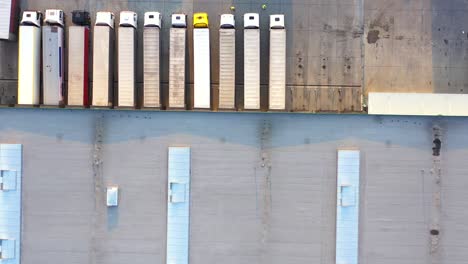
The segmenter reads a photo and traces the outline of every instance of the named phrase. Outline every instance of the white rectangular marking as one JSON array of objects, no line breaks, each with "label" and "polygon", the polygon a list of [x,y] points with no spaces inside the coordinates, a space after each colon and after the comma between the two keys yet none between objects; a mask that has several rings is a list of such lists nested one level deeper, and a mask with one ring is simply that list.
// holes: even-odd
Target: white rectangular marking
[{"label": "white rectangular marking", "polygon": [[336,264],[358,264],[359,231],[359,197],[360,175],[360,152],[357,150],[338,150],[338,157],[337,182],[337,204],[336,227]]},{"label": "white rectangular marking", "polygon": [[368,104],[369,102],[369,114],[378,115],[407,115],[430,116],[468,116],[468,94],[444,94],[422,93],[369,93]]},{"label": "white rectangular marking", "polygon": [[21,204],[22,158],[22,146],[19,144],[0,144],[0,168],[3,176],[8,175],[6,180],[9,181],[14,179],[14,183],[9,183],[10,187],[14,184],[16,188],[5,191],[0,191],[0,227],[1,253],[1,258],[9,260],[0,261],[0,263],[16,264],[20,264],[21,214]]},{"label": "white rectangular marking", "polygon": [[189,229],[190,223],[189,219],[190,211],[190,176],[191,172],[190,155],[190,147],[169,147],[168,156],[168,182],[167,223],[167,245],[166,264],[188,264],[189,252]]}]

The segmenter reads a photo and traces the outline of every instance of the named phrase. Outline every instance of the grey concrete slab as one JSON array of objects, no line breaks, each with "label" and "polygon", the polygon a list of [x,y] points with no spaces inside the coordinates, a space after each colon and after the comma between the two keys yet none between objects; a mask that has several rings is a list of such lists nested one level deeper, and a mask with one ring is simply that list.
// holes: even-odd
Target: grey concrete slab
[{"label": "grey concrete slab", "polygon": [[[468,154],[466,118],[431,118],[317,115],[190,113],[33,109],[2,109],[1,114],[0,138],[2,142],[23,144],[24,153],[23,238],[22,263],[134,263],[165,262],[167,146],[190,146],[192,150],[192,189],[190,251],[190,263],[218,263],[220,258],[229,263],[251,262],[256,263],[334,263],[336,177],[336,149],[361,149],[361,184],[360,263],[428,263],[429,226],[431,215],[428,210],[432,200],[432,126],[437,125],[442,128],[441,170],[443,179],[442,190],[441,246],[444,251],[439,263],[460,263],[467,253],[462,250],[467,230],[463,224],[466,212],[464,162]],[[107,209],[104,202],[105,187],[117,184],[121,191],[119,208]]]},{"label": "grey concrete slab", "polygon": [[1,41],[0,44],[0,58],[1,62],[0,71],[0,80],[17,80],[18,70],[18,58],[17,60],[18,52],[18,47],[15,42],[11,42]]},{"label": "grey concrete slab", "polygon": [[17,100],[17,91],[16,86],[17,88],[18,82],[15,80],[0,80],[0,103],[5,105],[12,104],[16,104]]}]

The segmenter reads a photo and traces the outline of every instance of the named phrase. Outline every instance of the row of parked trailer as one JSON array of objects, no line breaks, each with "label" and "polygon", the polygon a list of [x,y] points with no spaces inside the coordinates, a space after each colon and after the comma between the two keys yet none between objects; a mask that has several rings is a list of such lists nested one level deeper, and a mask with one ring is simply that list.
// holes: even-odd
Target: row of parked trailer
[{"label": "row of parked trailer", "polygon": [[[137,108],[136,87],[137,12],[125,11],[120,13],[117,44],[118,86],[114,97],[113,55],[114,51],[114,14],[110,12],[98,12],[94,26],[93,59],[93,88],[89,88],[88,72],[90,23],[89,13],[84,11],[73,11],[72,16],[73,26],[68,27],[68,89],[65,93],[64,76],[64,12],[60,10],[46,10],[44,22],[42,26],[42,13],[35,11],[24,11],[20,25],[19,36],[19,50],[18,105],[57,105],[105,107]],[[160,67],[160,36],[162,15],[158,12],[146,12],[144,20],[143,57],[144,78],[142,108],[161,108]],[[169,77],[168,108],[181,109],[186,108],[186,54],[187,18],[185,14],[172,14],[169,41]],[[211,109],[210,42],[210,31],[208,27],[208,15],[204,13],[194,13],[193,20],[194,81],[193,103],[196,109]],[[244,14],[244,110],[260,110],[260,44],[259,15],[255,13]],[[286,62],[286,33],[284,25],[284,15],[270,15],[270,51],[269,110],[285,110]],[[235,109],[235,49],[235,20],[233,14],[223,14],[220,19],[219,40],[219,109]],[[42,102],[40,102],[41,71],[42,62]]]}]

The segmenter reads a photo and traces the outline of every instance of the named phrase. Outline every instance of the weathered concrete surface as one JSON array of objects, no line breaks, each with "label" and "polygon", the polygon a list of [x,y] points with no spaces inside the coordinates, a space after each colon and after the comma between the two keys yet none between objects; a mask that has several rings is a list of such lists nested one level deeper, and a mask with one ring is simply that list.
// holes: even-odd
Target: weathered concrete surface
[{"label": "weathered concrete surface", "polygon": [[[356,148],[361,150],[362,164],[360,243],[360,264],[426,264],[435,259],[433,263],[462,264],[467,258],[466,200],[468,144],[468,123],[466,118],[436,118],[317,115],[192,113],[26,109],[3,109],[0,113],[0,142],[23,144],[24,155],[23,196],[23,235],[22,264],[89,263],[164,263],[166,229],[167,146],[187,145],[192,147],[192,184],[190,264],[239,263],[280,264],[311,263],[333,264],[334,260],[336,184],[336,151],[340,148]],[[430,254],[430,229],[433,222],[434,178],[433,142],[435,125],[439,130],[442,147],[439,155],[441,175],[440,239],[437,254]],[[120,207],[109,210],[105,207],[104,194],[106,185],[119,185],[121,192]]]},{"label": "weathered concrete surface", "polygon": [[[93,22],[97,10],[108,10],[115,13],[118,23],[120,10],[132,10],[138,12],[140,26],[143,21],[143,12],[150,10],[162,11],[163,17],[162,37],[169,36],[170,16],[172,12],[183,12],[190,15],[198,10],[208,12],[210,17],[212,65],[211,72],[214,98],[213,103],[217,109],[218,61],[218,34],[219,14],[230,12],[231,5],[236,7],[237,35],[236,106],[243,106],[243,52],[242,15],[246,12],[260,12],[262,48],[261,81],[262,109],[267,108],[268,88],[268,15],[275,13],[285,13],[288,33],[287,56],[288,110],[301,111],[360,111],[361,93],[366,97],[368,91],[405,92],[468,93],[468,27],[468,5],[467,1],[421,0],[273,0],[268,1],[250,0],[229,0],[180,1],[164,0],[155,1],[137,0],[112,1],[108,0],[86,0],[64,1],[40,0],[21,0],[21,10],[30,9],[63,8],[68,15],[66,22],[71,25],[70,12],[75,9],[91,10]],[[14,83],[17,77],[17,44],[0,42],[0,86],[1,102],[14,102],[16,92]],[[162,40],[162,72],[163,102],[167,101],[168,66],[169,50],[167,37]],[[188,93],[193,94],[193,62],[191,17],[189,15],[188,42]],[[141,89],[143,80],[142,39],[143,31],[141,26],[138,31],[139,47],[138,51],[137,86]],[[260,9],[263,3],[267,4],[266,10]]]},{"label": "weathered concrete surface", "polygon": [[467,93],[468,85],[468,61],[467,57],[468,43],[467,17],[468,11],[468,3],[463,1],[418,0],[412,1],[398,0],[396,1],[365,1],[365,81],[366,93],[370,91],[403,92]]}]

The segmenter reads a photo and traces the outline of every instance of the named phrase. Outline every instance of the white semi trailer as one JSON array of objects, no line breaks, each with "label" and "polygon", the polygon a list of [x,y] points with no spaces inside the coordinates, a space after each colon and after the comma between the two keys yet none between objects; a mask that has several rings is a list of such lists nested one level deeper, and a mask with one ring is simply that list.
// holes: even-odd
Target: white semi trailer
[{"label": "white semi trailer", "polygon": [[15,29],[17,24],[17,8],[18,0],[0,0],[0,40],[14,40],[16,37],[15,33]]},{"label": "white semi trailer", "polygon": [[259,14],[255,13],[248,13],[244,15],[244,109],[249,110],[260,110],[260,39],[259,18]]},{"label": "white semi trailer", "polygon": [[223,14],[220,19],[219,42],[219,109],[235,109],[235,55],[236,51],[235,42],[235,22],[234,15],[230,14]]},{"label": "white semi trailer", "polygon": [[72,11],[72,21],[74,25],[69,27],[68,42],[68,105],[76,107],[89,106],[89,42],[90,22],[89,13],[85,11]]},{"label": "white semi trailer", "polygon": [[113,13],[109,12],[97,12],[96,21],[94,29],[93,58],[93,78],[92,101],[92,107],[113,107],[113,78],[114,68],[113,64],[114,52],[114,24],[115,18]]},{"label": "white semi trailer", "polygon": [[65,103],[64,98],[65,94],[64,87],[64,13],[62,10],[50,9],[45,11],[45,18],[44,20],[45,24],[42,29],[42,41],[43,77],[43,105],[54,106],[62,105]]},{"label": "white semi trailer", "polygon": [[169,108],[186,108],[185,97],[185,83],[186,75],[185,71],[186,63],[186,28],[187,26],[185,14],[172,14],[172,26],[170,30],[169,63]]},{"label": "white semi trailer", "polygon": [[143,107],[150,108],[161,108],[160,83],[160,36],[162,17],[159,12],[145,12],[144,29],[144,60],[143,64],[144,76]]},{"label": "white semi trailer", "polygon": [[40,94],[41,50],[41,23],[42,13],[35,11],[25,11],[23,14],[19,29],[18,72],[18,104],[23,105],[38,105],[40,102]]},{"label": "white semi trailer", "polygon": [[269,109],[274,110],[285,110],[286,106],[286,31],[284,21],[284,15],[270,15],[270,48],[269,81]]},{"label": "white semi trailer", "polygon": [[136,105],[136,91],[135,87],[136,85],[136,58],[137,36],[136,32],[137,28],[137,15],[135,12],[127,11],[122,11],[120,14],[120,18],[118,40],[118,107],[129,107],[134,108]]},{"label": "white semi trailer", "polygon": [[194,25],[193,35],[194,68],[194,108],[199,109],[210,109],[211,105],[211,85],[210,70],[211,66],[210,57],[210,34],[208,26],[208,17],[207,13],[195,13],[193,17],[193,27]]}]

